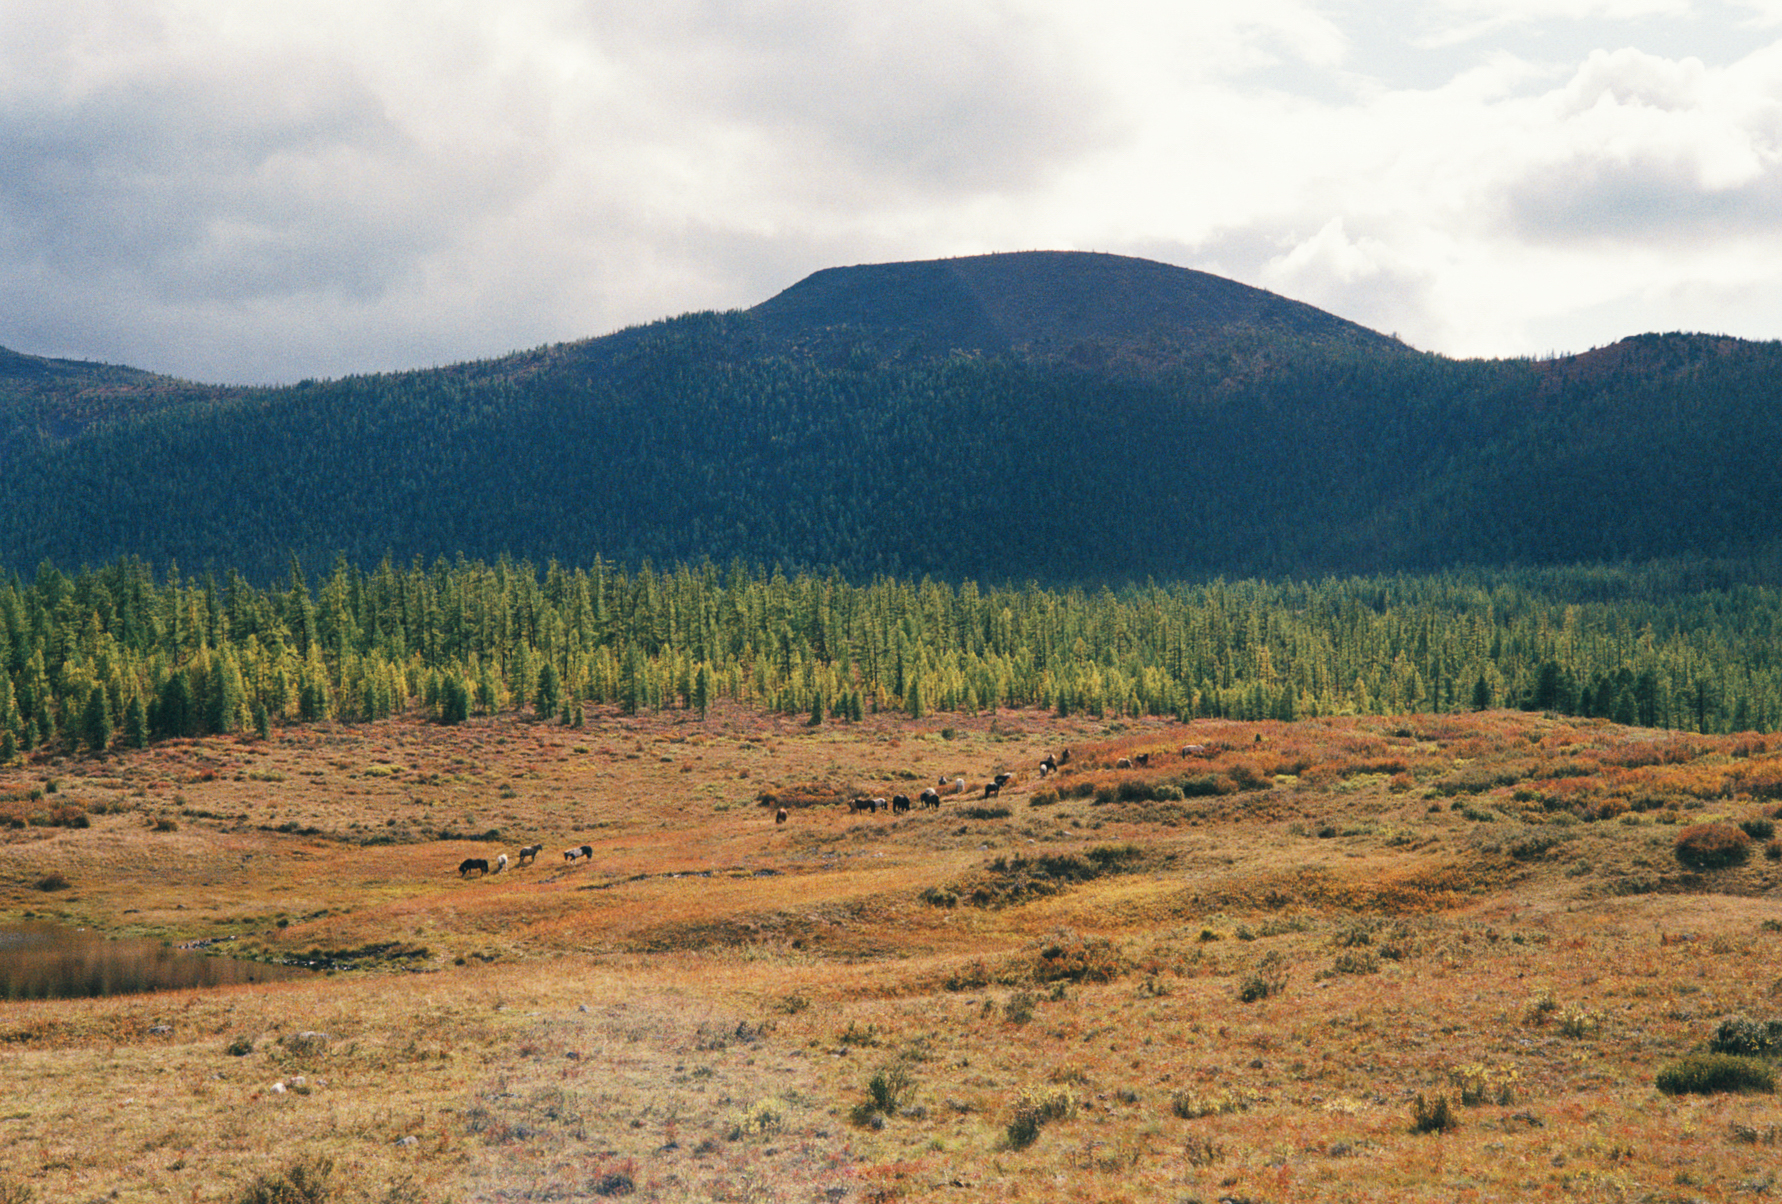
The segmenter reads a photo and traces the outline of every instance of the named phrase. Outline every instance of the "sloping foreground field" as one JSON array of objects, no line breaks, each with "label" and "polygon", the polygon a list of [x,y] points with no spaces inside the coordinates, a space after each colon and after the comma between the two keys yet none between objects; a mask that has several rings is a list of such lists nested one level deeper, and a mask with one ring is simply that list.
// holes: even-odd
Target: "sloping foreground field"
[{"label": "sloping foreground field", "polygon": [[[0,1201],[97,1201],[992,1200],[1749,1200],[1782,1191],[1782,1110],[1773,1091],[1667,1095],[1655,1081],[1741,1015],[1781,1040],[1782,852],[1772,833],[1782,793],[1782,746],[1507,713],[1253,723],[1063,720],[1040,713],[821,725],[720,709],[709,717],[600,715],[584,730],[503,717],[446,728],[411,720],[279,730],[268,741],[221,739],[10,769],[0,779],[0,919],[48,918],[327,968],[308,980],[84,1001],[0,1002]],[[837,799],[918,795],[944,777],[969,789],[903,815],[855,813]],[[459,876],[461,861],[504,854],[505,873]],[[1069,748],[1061,773],[1041,781],[1038,761]],[[999,771],[1016,775],[996,798],[982,788]]]}]

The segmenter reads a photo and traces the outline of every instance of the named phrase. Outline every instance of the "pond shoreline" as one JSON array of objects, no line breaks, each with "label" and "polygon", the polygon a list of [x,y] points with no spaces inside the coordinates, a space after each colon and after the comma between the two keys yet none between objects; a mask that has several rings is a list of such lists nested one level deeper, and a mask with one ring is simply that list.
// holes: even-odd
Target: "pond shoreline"
[{"label": "pond shoreline", "polygon": [[211,949],[235,938],[225,937],[178,946],[151,938],[109,935],[97,929],[33,917],[16,923],[0,923],[0,998],[8,1001],[79,999],[296,979],[314,975],[318,970],[300,965],[231,957]]}]

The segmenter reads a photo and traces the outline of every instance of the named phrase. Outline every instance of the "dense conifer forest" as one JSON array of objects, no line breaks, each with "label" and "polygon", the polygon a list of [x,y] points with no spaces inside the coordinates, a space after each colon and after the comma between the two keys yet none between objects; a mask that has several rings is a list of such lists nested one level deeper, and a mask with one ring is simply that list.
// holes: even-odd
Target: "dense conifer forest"
[{"label": "dense conifer forest", "polygon": [[1040,706],[1068,713],[1259,717],[1525,707],[1704,732],[1782,727],[1774,516],[1782,512],[1782,345],[1698,335],[1645,335],[1563,360],[1457,361],[1427,354],[1309,307],[1202,273],[1113,256],[1026,253],[821,272],[750,311],[688,315],[590,340],[444,368],[248,390],[193,385],[133,370],[0,353],[0,572],[0,754],[145,740],[325,718],[357,722],[420,706],[447,723],[511,708],[574,724],[589,704],[698,710],[723,697],[839,723],[887,708],[912,714]]},{"label": "dense conifer forest", "polygon": [[1564,360],[1458,361],[1423,353],[1323,313],[1215,277],[1111,256],[1009,256],[825,272],[750,311],[687,315],[611,335],[478,363],[247,391],[177,389],[159,378],[14,356],[0,365],[0,567],[29,574],[46,557],[66,569],[132,556],[275,581],[294,551],[309,574],[326,573],[337,551],[358,565],[458,557],[589,564],[597,553],[623,565],[742,560],[800,571],[1083,587],[1223,577],[1307,577],[1439,570],[1455,565],[1552,565],[1752,554],[1773,543],[1782,495],[1782,345],[1694,335],[1645,335]]},{"label": "dense conifer forest", "polygon": [[0,754],[142,745],[155,738],[241,732],[308,720],[368,721],[417,707],[445,724],[499,711],[524,710],[541,722],[582,724],[590,704],[699,713],[728,698],[836,724],[888,709],[911,715],[1029,706],[1109,717],[1149,714],[1255,719],[1520,707],[1709,733],[1782,728],[1782,591],[1742,584],[1713,565],[1350,578],[1291,584],[1244,581],[1105,589],[988,588],[884,577],[856,586],[836,574],[798,574],[706,562],[661,571],[461,560],[360,569],[344,558],[314,583],[294,568],[284,585],[260,589],[236,573],[192,578],[127,559],[70,576],[50,566],[0,585]]}]

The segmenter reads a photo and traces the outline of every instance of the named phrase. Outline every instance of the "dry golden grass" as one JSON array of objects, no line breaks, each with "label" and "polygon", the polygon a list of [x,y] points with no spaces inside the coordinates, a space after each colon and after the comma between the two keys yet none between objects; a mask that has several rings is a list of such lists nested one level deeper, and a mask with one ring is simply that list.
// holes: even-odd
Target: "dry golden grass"
[{"label": "dry golden grass", "polygon": [[[1508,713],[1255,724],[1063,720],[1036,713],[823,725],[723,709],[710,718],[601,716],[584,731],[505,718],[446,729],[407,720],[278,732],[271,741],[190,741],[0,775],[0,793],[20,809],[78,806],[90,826],[12,828],[0,848],[0,909],[174,940],[235,936],[229,947],[262,956],[333,959],[338,972],[297,982],[99,1000],[1,1004],[0,1198],[237,1201],[260,1174],[326,1158],[336,1201],[660,1200],[1740,1200],[1777,1189],[1782,1112],[1773,1096],[1668,1097],[1652,1086],[1659,1068],[1704,1044],[1724,1016],[1782,1017],[1782,861],[1696,873],[1677,864],[1671,843],[1689,823],[1771,816],[1782,757],[1752,738],[1689,737]],[[893,818],[804,805],[779,827],[757,796],[795,790],[915,796],[943,776],[981,783],[1003,769],[1019,775],[1001,796]],[[461,880],[458,862],[543,841],[537,865]],[[1413,1132],[1417,1100],[1442,1096],[1460,1123],[1445,1134]],[[1041,783],[1036,762],[1067,746],[1067,772]],[[566,865],[560,850],[585,842],[594,858]]]}]

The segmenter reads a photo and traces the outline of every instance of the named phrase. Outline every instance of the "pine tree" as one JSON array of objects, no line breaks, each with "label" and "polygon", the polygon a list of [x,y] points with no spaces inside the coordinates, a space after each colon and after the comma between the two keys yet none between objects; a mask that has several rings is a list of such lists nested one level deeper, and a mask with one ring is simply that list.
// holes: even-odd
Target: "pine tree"
[{"label": "pine tree", "polygon": [[453,725],[464,722],[469,716],[471,698],[469,689],[463,680],[454,673],[447,673],[440,682],[440,717],[442,723]]},{"label": "pine tree", "polygon": [[535,702],[537,715],[542,719],[547,719],[557,716],[562,707],[561,681],[554,661],[547,658],[538,677],[538,683]]},{"label": "pine tree", "polygon": [[82,736],[88,747],[95,752],[103,752],[108,748],[114,731],[114,727],[103,688],[95,687],[89,691],[82,715]]},{"label": "pine tree", "polygon": [[158,733],[168,737],[181,737],[195,734],[197,721],[196,709],[190,682],[186,669],[178,669],[170,675],[161,690],[155,717]]},{"label": "pine tree", "polygon": [[698,710],[703,721],[709,715],[713,683],[709,667],[702,661],[695,677],[693,689],[693,704]]},{"label": "pine tree", "polygon": [[143,749],[149,745],[149,723],[146,709],[139,694],[133,694],[126,708],[124,723],[125,740],[130,748]]}]

